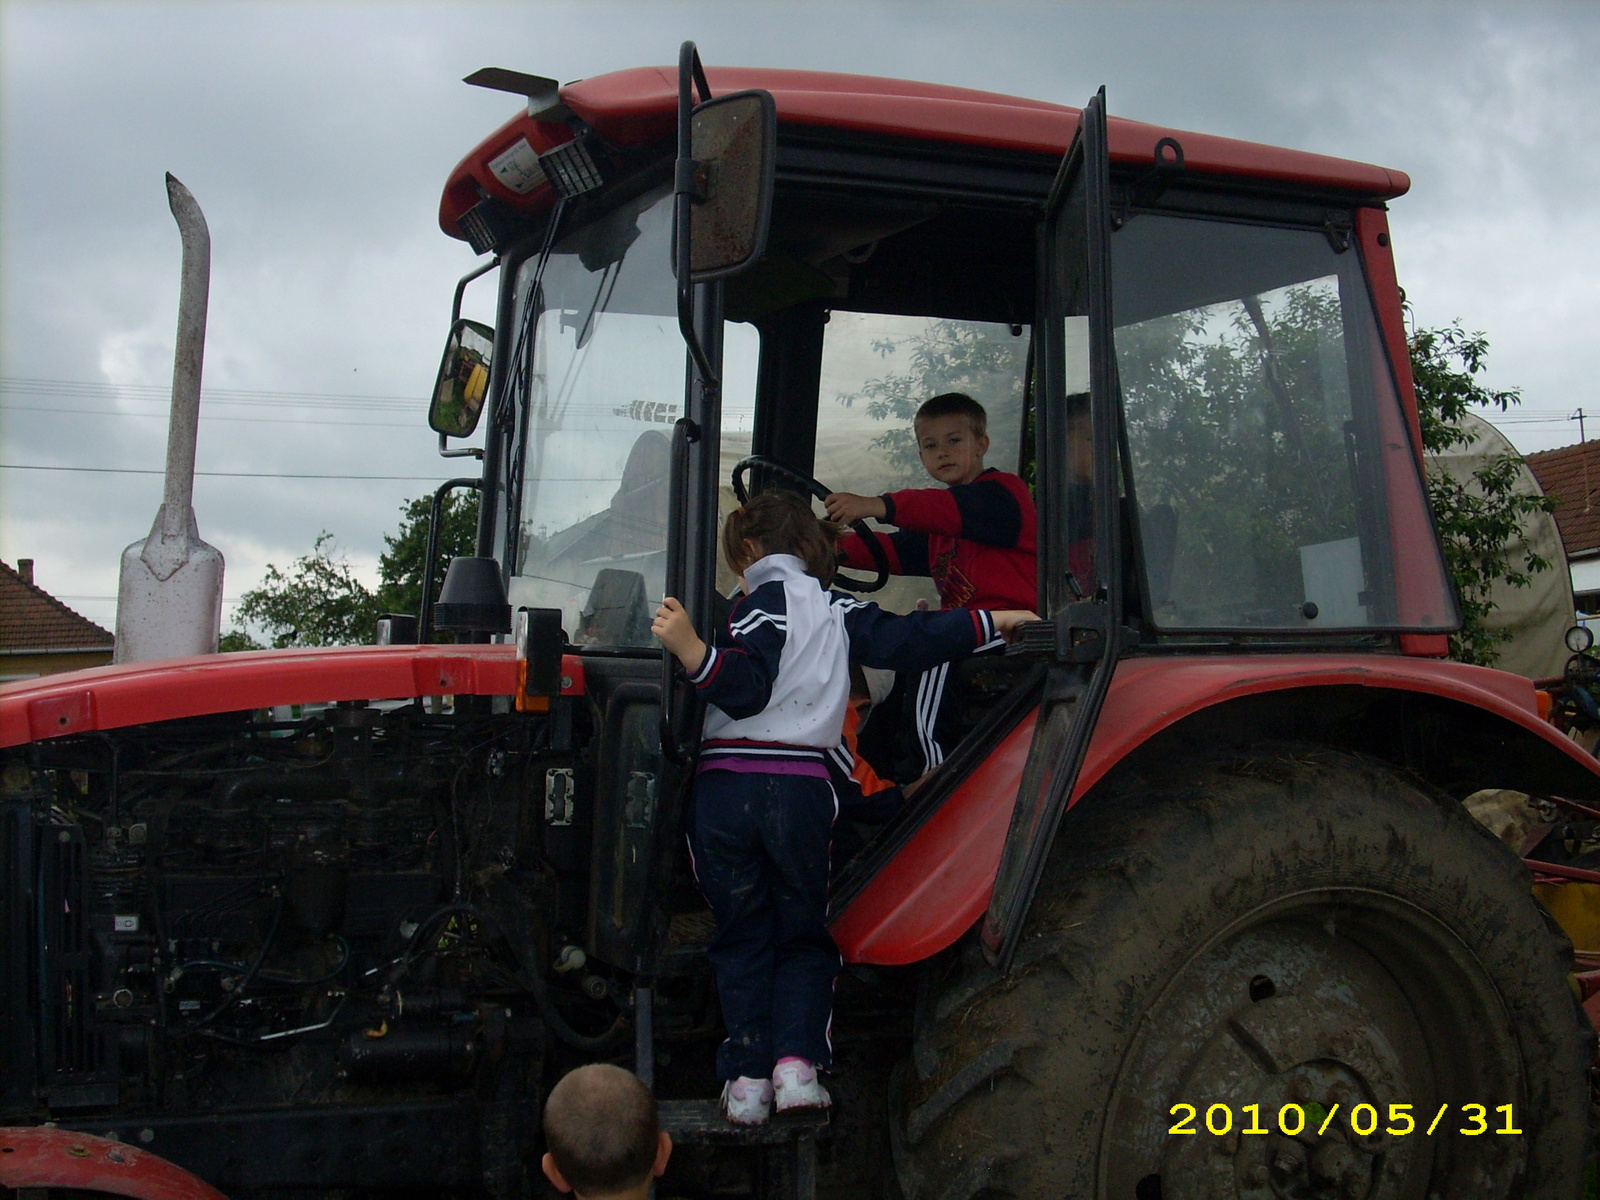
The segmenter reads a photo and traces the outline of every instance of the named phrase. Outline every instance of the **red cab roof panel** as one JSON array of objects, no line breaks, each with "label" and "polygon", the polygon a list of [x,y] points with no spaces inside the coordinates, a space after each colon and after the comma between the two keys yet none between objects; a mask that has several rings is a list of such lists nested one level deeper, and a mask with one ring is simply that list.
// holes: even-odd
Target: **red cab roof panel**
[{"label": "red cab roof panel", "polygon": [[[968,89],[876,77],[793,70],[731,67],[706,69],[714,95],[758,87],[773,93],[780,122],[1058,157],[1066,151],[1076,126],[1079,110],[1057,104]],[[1344,192],[1372,201],[1390,199],[1409,190],[1409,178],[1402,173],[1363,163],[1214,136],[1180,131],[1113,117],[1108,121],[1111,158],[1128,163],[1150,163],[1158,140],[1170,136],[1179,139],[1190,171]],[[559,91],[564,105],[608,142],[621,147],[641,146],[670,137],[674,127],[677,69],[646,66],[568,84]],[[548,184],[519,195],[501,182],[488,165],[524,138],[540,154],[574,136],[566,123],[534,121],[524,111],[483,142],[453,170],[441,200],[440,225],[447,234],[460,238],[459,218],[486,195],[526,212],[543,211],[552,201]]]}]

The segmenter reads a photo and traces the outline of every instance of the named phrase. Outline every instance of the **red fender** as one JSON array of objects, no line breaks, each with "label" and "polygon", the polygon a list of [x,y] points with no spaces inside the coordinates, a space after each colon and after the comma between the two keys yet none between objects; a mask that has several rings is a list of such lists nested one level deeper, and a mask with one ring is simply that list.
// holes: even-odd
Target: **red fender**
[{"label": "red fender", "polygon": [[[518,687],[518,664],[510,644],[363,646],[218,654],[88,669],[0,686],[0,748],[48,738],[168,720],[289,705],[361,700],[403,699],[433,695],[515,695]],[[569,655],[563,660],[564,694],[581,694],[585,688],[581,658]]]},{"label": "red fender", "polygon": [[[1450,662],[1378,655],[1307,655],[1276,657],[1133,658],[1119,664],[1072,797],[1074,804],[1121,759],[1155,734],[1199,710],[1221,702],[1272,691],[1325,686],[1357,686],[1427,693],[1484,709],[1532,733],[1599,776],[1600,764],[1538,716],[1533,685],[1528,680],[1498,671]],[[1031,715],[1017,727],[833,922],[831,931],[846,961],[895,965],[922,960],[950,945],[983,916],[988,905],[1035,721]]]},{"label": "red fender", "polygon": [[227,1200],[223,1194],[195,1176],[155,1154],[113,1140],[53,1127],[0,1128],[0,1184],[12,1189],[33,1188],[57,1188],[74,1189],[152,1200]]}]

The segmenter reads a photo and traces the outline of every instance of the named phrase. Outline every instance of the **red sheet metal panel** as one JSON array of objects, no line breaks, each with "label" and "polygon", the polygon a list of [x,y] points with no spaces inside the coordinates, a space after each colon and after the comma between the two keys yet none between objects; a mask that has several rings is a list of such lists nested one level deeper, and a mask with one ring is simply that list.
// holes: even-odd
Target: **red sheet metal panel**
[{"label": "red sheet metal panel", "polygon": [[834,921],[830,931],[847,961],[900,965],[925,958],[957,940],[985,910],[1010,822],[1012,808],[1034,730],[1037,712],[1026,717],[983,763]]},{"label": "red sheet metal panel", "polygon": [[[1538,717],[1532,682],[1506,673],[1461,664],[1393,656],[1309,655],[1276,657],[1141,658],[1124,661],[1118,668],[1071,801],[1075,803],[1116,764],[1154,734],[1209,705],[1256,694],[1302,687],[1359,686],[1429,693],[1482,708],[1532,733],[1599,776],[1600,764]],[[1032,726],[1031,718],[1005,741],[997,752],[941,809],[832,924],[834,937],[847,961],[894,965],[917,961],[949,945],[979,919],[987,907],[1013,809]]]},{"label": "red sheet metal panel", "polygon": [[513,695],[517,677],[514,647],[507,645],[458,645],[449,646],[365,646],[218,654],[147,663],[102,667],[0,686],[0,747],[51,737],[201,715],[289,705],[354,700],[402,699],[443,694]]},{"label": "red sheet metal panel", "polygon": [[[1055,156],[1065,153],[1077,124],[1077,108],[994,93],[917,82],[822,72],[730,67],[707,69],[714,94],[760,87],[773,93],[780,122]],[[1403,194],[1411,186],[1406,174],[1367,164],[1114,118],[1109,121],[1109,149],[1114,162],[1151,163],[1155,144],[1162,136],[1179,138],[1190,171],[1331,189],[1378,201]],[[618,146],[637,146],[671,136],[676,106],[676,70],[648,67],[614,72],[562,87],[561,100],[604,139]],[[460,238],[459,219],[484,193],[525,211],[543,211],[553,200],[547,185],[520,196],[508,190],[488,169],[487,163],[524,136],[537,151],[571,139],[565,124],[533,122],[523,113],[497,130],[454,168],[441,200],[440,225],[447,234]]]},{"label": "red sheet metal panel", "polygon": [[0,1184],[8,1188],[63,1188],[140,1198],[144,1200],[226,1200],[223,1194],[193,1175],[157,1155],[117,1141],[56,1128],[34,1127],[30,1128],[0,1128]]}]

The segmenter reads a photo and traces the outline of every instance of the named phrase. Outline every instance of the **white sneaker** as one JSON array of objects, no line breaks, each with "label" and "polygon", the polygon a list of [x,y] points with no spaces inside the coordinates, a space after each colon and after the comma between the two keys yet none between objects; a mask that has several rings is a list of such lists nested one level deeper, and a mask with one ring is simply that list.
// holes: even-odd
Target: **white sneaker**
[{"label": "white sneaker", "polygon": [[815,1068],[804,1059],[792,1058],[783,1061],[773,1070],[772,1083],[776,1098],[776,1110],[780,1113],[793,1110],[829,1108],[832,1099],[819,1079]]},{"label": "white sneaker", "polygon": [[726,1082],[721,1096],[720,1107],[722,1113],[729,1122],[741,1125],[760,1125],[768,1123],[774,1087],[770,1081],[742,1076],[734,1080]]}]

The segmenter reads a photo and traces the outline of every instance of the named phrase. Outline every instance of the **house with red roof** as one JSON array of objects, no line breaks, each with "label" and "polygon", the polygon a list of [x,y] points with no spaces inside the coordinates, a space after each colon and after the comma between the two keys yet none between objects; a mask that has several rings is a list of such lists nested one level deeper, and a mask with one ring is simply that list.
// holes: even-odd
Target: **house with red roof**
[{"label": "house with red roof", "polygon": [[111,663],[115,640],[113,634],[79,614],[33,583],[33,559],[19,559],[15,568],[0,561],[0,683]]},{"label": "house with red roof", "polygon": [[1575,602],[1578,612],[1588,614],[1600,613],[1600,438],[1573,445],[1526,455],[1525,460],[1545,492],[1556,504],[1554,515],[1560,531],[1569,563]]}]

